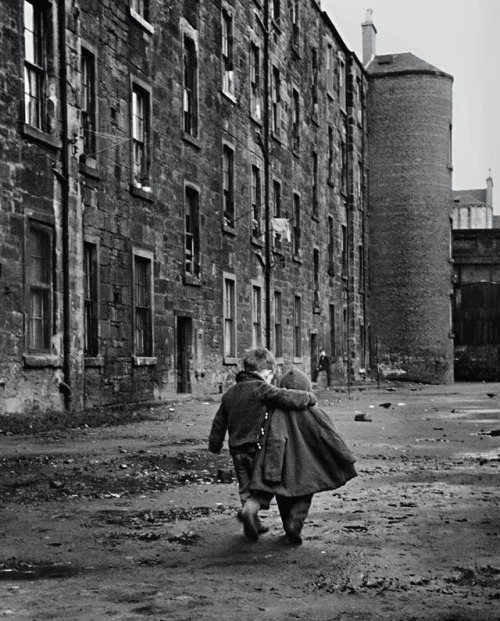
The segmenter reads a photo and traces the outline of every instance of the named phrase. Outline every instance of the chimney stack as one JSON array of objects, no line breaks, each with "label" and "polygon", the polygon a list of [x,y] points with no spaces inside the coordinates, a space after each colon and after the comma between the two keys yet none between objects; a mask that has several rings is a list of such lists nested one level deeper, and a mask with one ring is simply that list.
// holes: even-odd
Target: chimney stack
[{"label": "chimney stack", "polygon": [[362,25],[363,62],[363,65],[366,67],[376,54],[376,35],[377,31],[372,21],[372,16],[373,12],[371,9],[367,9],[365,22]]},{"label": "chimney stack", "polygon": [[489,171],[489,175],[486,181],[487,186],[486,189],[486,203],[488,207],[493,207],[493,182],[491,174],[491,168]]}]

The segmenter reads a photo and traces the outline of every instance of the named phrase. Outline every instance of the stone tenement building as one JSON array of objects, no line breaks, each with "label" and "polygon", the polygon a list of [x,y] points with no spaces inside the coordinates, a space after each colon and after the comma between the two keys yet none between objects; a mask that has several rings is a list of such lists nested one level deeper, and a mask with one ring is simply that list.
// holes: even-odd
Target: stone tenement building
[{"label": "stone tenement building", "polygon": [[0,412],[73,409],[173,399],[178,392],[200,395],[223,390],[233,381],[242,350],[256,344],[270,347],[283,367],[295,364],[308,372],[321,346],[330,354],[335,376],[355,378],[368,364],[365,278],[366,158],[366,73],[355,55],[349,51],[316,0],[275,0],[4,0],[0,5],[0,121],[2,157],[0,183]]}]

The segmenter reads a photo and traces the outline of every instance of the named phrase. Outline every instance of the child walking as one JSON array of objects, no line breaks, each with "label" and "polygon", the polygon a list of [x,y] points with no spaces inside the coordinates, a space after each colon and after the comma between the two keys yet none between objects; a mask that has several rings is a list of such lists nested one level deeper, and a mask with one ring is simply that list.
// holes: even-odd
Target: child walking
[{"label": "child walking", "polygon": [[222,398],[221,404],[214,418],[209,437],[209,450],[215,454],[221,450],[227,431],[228,437],[228,444],[239,486],[239,494],[243,509],[237,514],[243,523],[245,535],[252,540],[257,540],[259,533],[268,532],[257,516],[259,508],[273,497],[272,493],[263,492],[263,498],[254,498],[250,490],[250,483],[252,476],[255,458],[261,446],[264,423],[268,416],[268,411],[277,408],[285,410],[303,410],[316,403],[316,396],[307,390],[296,390],[276,387],[271,384],[276,364],[274,357],[266,348],[261,347],[246,351],[242,359],[243,369],[236,376],[236,383],[228,389]]}]

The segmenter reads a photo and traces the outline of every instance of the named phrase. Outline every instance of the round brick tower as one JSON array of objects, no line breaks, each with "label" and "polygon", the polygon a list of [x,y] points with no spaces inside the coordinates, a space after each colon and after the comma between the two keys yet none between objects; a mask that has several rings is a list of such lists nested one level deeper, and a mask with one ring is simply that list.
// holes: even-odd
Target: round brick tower
[{"label": "round brick tower", "polygon": [[372,55],[365,61],[369,79],[368,117],[369,189],[370,296],[369,304],[372,341],[372,361],[378,360],[382,376],[423,382],[444,383],[453,382],[453,343],[451,331],[451,236],[450,213],[452,195],[451,138],[452,104],[452,77],[410,54],[379,56]]}]

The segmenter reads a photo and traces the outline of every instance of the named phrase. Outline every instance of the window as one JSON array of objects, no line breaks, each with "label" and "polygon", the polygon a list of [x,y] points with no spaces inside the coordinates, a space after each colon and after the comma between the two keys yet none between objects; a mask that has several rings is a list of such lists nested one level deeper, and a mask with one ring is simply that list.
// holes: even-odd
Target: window
[{"label": "window", "polygon": [[293,249],[294,255],[299,255],[301,250],[301,214],[300,197],[298,194],[294,194],[293,197]]},{"label": "window", "polygon": [[137,85],[133,85],[132,94],[132,162],[133,184],[136,188],[141,188],[147,191],[149,190],[149,166],[150,160],[149,115],[150,105],[149,94]]},{"label": "window", "polygon": [[333,129],[330,125],[328,128],[328,181],[333,184],[334,176],[334,134]]},{"label": "window", "polygon": [[253,165],[252,168],[251,192],[252,192],[251,198],[252,206],[252,237],[255,239],[259,239],[262,234],[262,211],[261,188],[261,172],[259,167]]},{"label": "window", "polygon": [[[281,185],[279,181],[273,180],[272,195],[273,218],[281,218]],[[282,234],[274,230],[273,242],[275,250],[282,250]]]},{"label": "window", "polygon": [[198,191],[190,187],[185,187],[185,276],[187,280],[200,277],[200,246],[199,223],[199,195]]},{"label": "window", "polygon": [[318,173],[319,175],[318,166],[318,155],[315,151],[312,154],[312,167],[313,171],[312,180],[312,214],[315,218],[319,218],[319,184]]},{"label": "window", "polygon": [[223,148],[222,162],[223,176],[223,209],[224,225],[228,227],[234,227],[235,210],[234,201],[234,151],[228,145],[224,145]]},{"label": "window", "polygon": [[343,358],[347,360],[348,352],[348,319],[347,308],[343,308]]},{"label": "window", "polygon": [[342,139],[341,144],[341,192],[345,194],[347,193],[347,151],[346,144]]},{"label": "window", "polygon": [[250,66],[251,97],[251,114],[255,119],[260,120],[262,107],[261,102],[261,70],[260,65],[261,61],[260,56],[260,50],[258,46],[252,43],[251,45]]},{"label": "window", "polygon": [[149,21],[149,0],[131,0],[131,8],[135,13],[146,21]]},{"label": "window", "polygon": [[45,118],[46,109],[45,92],[46,70],[46,37],[43,11],[39,3],[24,1],[24,43],[25,47],[24,68],[24,117],[25,123],[43,131],[47,130]]},{"label": "window", "polygon": [[300,296],[294,296],[294,311],[293,315],[294,329],[293,352],[293,357],[298,358],[302,357],[302,331],[301,326],[302,312],[301,303],[302,301]]},{"label": "window", "polygon": [[28,315],[28,347],[31,352],[42,353],[50,353],[51,348],[52,322],[53,272],[52,228],[44,224],[32,222],[29,226],[27,255]]},{"label": "window", "polygon": [[262,345],[262,302],[261,287],[254,285],[252,287],[252,347],[258,347]]},{"label": "window", "polygon": [[292,147],[297,154],[300,150],[300,96],[298,91],[294,89],[292,97]]},{"label": "window", "polygon": [[330,327],[330,349],[332,358],[336,358],[336,332],[335,309],[335,305],[331,304],[329,309]]},{"label": "window", "polygon": [[224,354],[225,358],[236,358],[236,281],[234,276],[225,274],[224,278],[223,301],[223,310],[224,332],[223,336],[224,342]]},{"label": "window", "polygon": [[347,239],[347,229],[344,224],[342,227],[342,277],[347,278],[347,262],[348,258]]},{"label": "window", "polygon": [[233,16],[223,9],[222,16],[222,56],[223,90],[225,93],[234,94],[234,81],[233,58]]},{"label": "window", "polygon": [[338,76],[339,80],[339,94],[340,106],[342,110],[346,110],[346,65],[344,60],[340,58],[339,63],[339,72]]},{"label": "window", "polygon": [[358,260],[359,264],[358,269],[359,269],[358,276],[358,285],[360,291],[364,290],[365,279],[364,266],[364,249],[362,245],[359,245],[358,250]]},{"label": "window", "polygon": [[300,29],[300,17],[299,12],[300,0],[292,0],[291,10],[292,28],[292,43],[293,47],[298,49],[299,45]]},{"label": "window", "polygon": [[88,357],[94,357],[98,356],[98,277],[97,248],[96,244],[88,243],[84,243],[84,355]]},{"label": "window", "polygon": [[312,92],[311,92],[313,107],[313,112],[315,113],[317,112],[318,98],[318,53],[316,48],[312,48],[311,53],[311,61],[312,83]]},{"label": "window", "polygon": [[271,13],[271,17],[277,25],[280,21],[281,13],[280,0],[272,0],[270,6]]},{"label": "window", "polygon": [[184,91],[183,110],[184,114],[183,118],[184,128],[184,132],[188,135],[196,138],[198,135],[198,112],[197,89],[197,59],[195,42],[189,37],[185,35],[184,40]]},{"label": "window", "polygon": [[96,104],[96,70],[95,56],[87,50],[82,49],[81,54],[81,115],[83,138],[83,157],[86,163],[90,163],[90,159],[95,162],[96,150],[97,109]]},{"label": "window", "polygon": [[320,255],[318,249],[313,249],[313,281],[314,285],[313,304],[313,311],[318,312],[320,308],[319,291],[319,284],[320,262]]},{"label": "window", "polygon": [[334,221],[332,217],[328,217],[328,273],[333,276],[335,273],[335,244],[334,225]]},{"label": "window", "polygon": [[274,338],[275,354],[276,358],[281,358],[283,355],[282,330],[282,293],[277,291],[274,294]]},{"label": "window", "polygon": [[278,136],[280,132],[281,104],[280,85],[281,78],[279,68],[273,67],[272,77],[271,110],[271,130],[274,135]]},{"label": "window", "polygon": [[136,254],[134,257],[134,269],[133,273],[134,283],[133,292],[134,290],[134,333],[135,337],[134,344],[134,352],[136,356],[150,357],[153,355],[152,328],[152,289],[151,285],[152,281],[152,277],[151,266],[152,262],[150,258]]},{"label": "window", "polygon": [[327,48],[326,66],[327,70],[327,90],[330,95],[333,95],[334,89],[335,64],[334,59],[334,49],[332,45],[328,43]]}]

